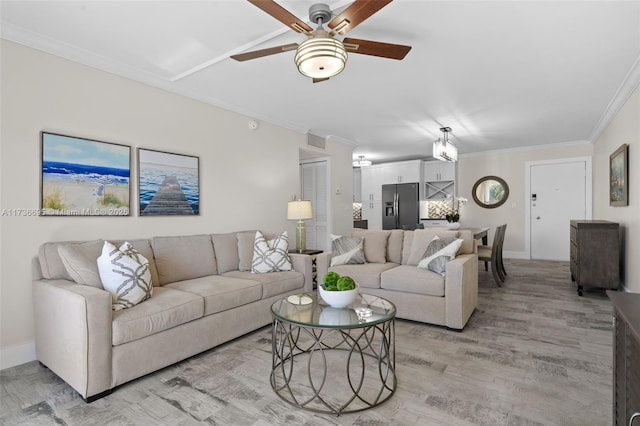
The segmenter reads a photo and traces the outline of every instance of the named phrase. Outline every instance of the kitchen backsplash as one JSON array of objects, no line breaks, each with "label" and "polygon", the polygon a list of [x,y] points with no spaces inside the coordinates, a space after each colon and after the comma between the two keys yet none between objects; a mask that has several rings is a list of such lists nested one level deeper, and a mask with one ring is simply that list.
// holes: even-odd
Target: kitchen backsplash
[{"label": "kitchen backsplash", "polygon": [[353,219],[354,221],[358,220],[362,220],[362,203],[353,203]]},{"label": "kitchen backsplash", "polygon": [[435,200],[431,201],[427,201],[428,205],[428,217],[422,219],[443,219],[448,214],[453,213],[453,204],[451,200]]}]

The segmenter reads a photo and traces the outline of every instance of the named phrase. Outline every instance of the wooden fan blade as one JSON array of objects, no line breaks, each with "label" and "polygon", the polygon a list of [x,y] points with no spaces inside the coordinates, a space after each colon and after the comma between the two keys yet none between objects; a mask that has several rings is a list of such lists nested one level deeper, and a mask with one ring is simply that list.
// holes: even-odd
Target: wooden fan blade
[{"label": "wooden fan blade", "polygon": [[325,77],[327,78],[313,78],[312,81],[314,83],[318,83],[324,81],[329,80],[329,77]]},{"label": "wooden fan blade", "polygon": [[337,33],[343,35],[354,28],[361,23],[377,12],[393,0],[357,0],[341,13],[329,22],[328,27]]},{"label": "wooden fan blade", "polygon": [[392,59],[402,60],[407,54],[411,50],[411,46],[402,45],[379,42],[374,41],[350,38],[345,38],[343,41],[345,48],[348,52],[369,55]]},{"label": "wooden fan blade", "polygon": [[294,43],[290,43],[292,44],[283,45],[260,50],[257,50],[235,55],[229,56],[233,59],[239,61],[245,61],[280,53],[297,49],[298,44]]},{"label": "wooden fan blade", "polygon": [[295,31],[300,33],[304,33],[314,31],[311,27],[303,21],[298,18],[294,15],[272,0],[247,0],[252,4],[256,6],[265,12],[281,22]]}]

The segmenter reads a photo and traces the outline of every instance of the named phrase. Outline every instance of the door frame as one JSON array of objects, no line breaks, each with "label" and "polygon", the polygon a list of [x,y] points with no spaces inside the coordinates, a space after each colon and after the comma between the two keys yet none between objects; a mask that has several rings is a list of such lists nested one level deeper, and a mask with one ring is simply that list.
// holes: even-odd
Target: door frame
[{"label": "door frame", "polygon": [[586,157],[575,157],[550,160],[529,161],[525,163],[525,188],[524,192],[525,218],[525,232],[524,236],[525,240],[525,259],[531,259],[531,186],[531,166],[581,162],[585,162],[585,188],[586,220],[592,220],[593,200],[593,180],[592,157],[584,156]]}]

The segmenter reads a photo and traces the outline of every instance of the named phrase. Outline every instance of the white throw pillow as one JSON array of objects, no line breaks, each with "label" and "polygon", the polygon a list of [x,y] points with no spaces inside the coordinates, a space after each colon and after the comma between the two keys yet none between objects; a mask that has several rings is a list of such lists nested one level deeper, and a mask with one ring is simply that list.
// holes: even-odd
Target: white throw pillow
[{"label": "white throw pillow", "polygon": [[131,307],[151,297],[153,289],[148,260],[132,247],[130,243],[126,242],[119,248],[105,240],[101,255],[97,260],[98,268],[103,287],[112,294],[112,309],[115,311]]},{"label": "white throw pillow", "polygon": [[349,237],[330,234],[332,248],[331,261],[330,266],[335,266],[349,264],[365,264],[366,260],[364,252],[364,241],[363,237]]},{"label": "white throw pillow", "polygon": [[286,271],[292,271],[293,269],[288,253],[288,236],[286,231],[274,237],[274,239],[267,241],[262,232],[257,231],[255,235],[254,252],[251,270],[252,273],[262,273]]},{"label": "white throw pillow", "polygon": [[442,275],[445,274],[447,262],[454,259],[459,248],[464,240],[462,239],[447,238],[441,239],[437,236],[435,236],[426,249],[423,259],[418,263],[417,267],[423,269],[427,269]]}]

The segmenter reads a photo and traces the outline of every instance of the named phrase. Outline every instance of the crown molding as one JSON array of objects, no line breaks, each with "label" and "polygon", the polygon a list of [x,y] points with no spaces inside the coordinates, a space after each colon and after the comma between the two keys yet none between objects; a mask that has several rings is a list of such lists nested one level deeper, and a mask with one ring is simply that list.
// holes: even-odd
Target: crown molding
[{"label": "crown molding", "polygon": [[594,144],[606,128],[612,121],[622,107],[640,84],[640,54],[634,62],[612,99],[607,106],[590,137],[590,139]]},{"label": "crown molding", "polygon": [[224,102],[219,99],[202,95],[177,86],[170,80],[171,76],[162,76],[115,61],[76,46],[46,37],[10,23],[2,21],[0,38],[76,63],[83,65],[152,87],[159,89],[245,116],[249,118],[257,119],[302,134],[306,134],[308,129],[294,124],[285,120],[277,119],[267,114],[262,114],[253,110]]},{"label": "crown molding", "polygon": [[564,148],[566,147],[582,145],[594,145],[590,140],[579,140],[577,141],[573,141],[557,143],[538,145],[524,147],[510,148],[495,150],[490,150],[471,153],[460,154],[458,155],[459,159],[464,158],[478,157],[482,156],[498,154],[505,154],[517,152],[554,149]]}]

